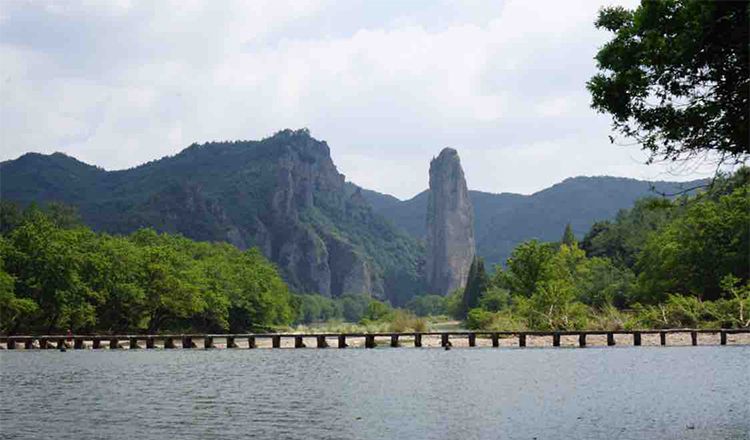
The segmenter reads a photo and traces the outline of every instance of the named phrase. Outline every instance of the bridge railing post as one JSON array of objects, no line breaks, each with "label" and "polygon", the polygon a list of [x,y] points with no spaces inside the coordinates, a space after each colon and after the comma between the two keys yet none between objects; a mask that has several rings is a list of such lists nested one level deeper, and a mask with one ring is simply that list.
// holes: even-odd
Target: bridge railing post
[{"label": "bridge railing post", "polygon": [[607,345],[609,346],[613,346],[615,345],[615,341],[614,334],[613,332],[608,332],[607,335]]},{"label": "bridge railing post", "polygon": [[449,338],[449,334],[447,333],[443,333],[441,336],[441,346],[444,347],[449,346],[450,344]]}]

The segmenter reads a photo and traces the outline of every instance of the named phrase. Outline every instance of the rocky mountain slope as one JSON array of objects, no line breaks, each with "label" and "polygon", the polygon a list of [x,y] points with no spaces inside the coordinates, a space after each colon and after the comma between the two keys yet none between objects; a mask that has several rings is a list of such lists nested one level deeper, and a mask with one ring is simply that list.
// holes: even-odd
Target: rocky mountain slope
[{"label": "rocky mountain slope", "polygon": [[373,211],[360,191],[345,191],[345,178],[333,164],[327,144],[312,138],[306,130],[285,130],[263,141],[226,142],[192,145],[180,153],[129,170],[108,172],[59,153],[51,155],[27,154],[18,159],[0,164],[0,189],[3,201],[24,203],[58,201],[76,206],[84,221],[95,229],[112,233],[129,233],[141,227],[152,227],[159,231],[178,233],[197,240],[229,242],[242,249],[256,246],[280,268],[284,277],[296,291],[336,297],[346,293],[366,294],[400,303],[402,296],[422,291],[423,246]]}]

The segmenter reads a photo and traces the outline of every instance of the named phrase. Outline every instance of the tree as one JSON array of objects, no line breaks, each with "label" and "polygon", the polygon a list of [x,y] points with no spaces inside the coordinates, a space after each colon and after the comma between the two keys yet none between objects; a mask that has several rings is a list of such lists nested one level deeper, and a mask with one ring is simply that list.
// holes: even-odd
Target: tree
[{"label": "tree", "polygon": [[570,223],[569,222],[566,226],[562,239],[561,243],[564,245],[569,245],[567,246],[573,245],[577,243],[577,241],[571,227]]},{"label": "tree", "polygon": [[490,288],[490,282],[486,272],[483,259],[479,257],[475,257],[471,265],[466,287],[463,294],[461,305],[461,316],[465,317],[469,310],[478,307],[481,297]]},{"label": "tree", "polygon": [[527,297],[532,296],[539,283],[545,280],[549,277],[549,263],[555,254],[555,246],[547,243],[539,243],[536,239],[532,239],[517,246],[512,252],[511,257],[506,262],[507,270],[499,274],[500,279],[494,283],[499,287],[504,287],[509,289],[515,295],[521,295]]},{"label": "tree", "polygon": [[596,56],[600,73],[592,77],[587,86],[593,97],[592,107],[602,113],[612,114],[614,131],[636,141],[651,154],[649,162],[659,159],[675,161],[717,152],[720,161],[744,162],[750,156],[748,111],[750,84],[748,48],[749,32],[747,1],[660,0],[656,1],[643,0],[640,6],[632,11],[619,6],[602,9],[595,24],[597,28],[603,28],[614,33],[613,39],[603,46]]},{"label": "tree", "polygon": [[660,233],[650,235],[637,263],[641,271],[638,281],[641,301],[649,303],[665,301],[669,293],[698,296],[703,300],[715,300],[726,294],[720,282],[730,274],[745,283],[750,279],[750,184],[735,189],[731,194],[722,196],[716,201],[705,195],[700,196],[688,206],[688,210],[665,227]]}]

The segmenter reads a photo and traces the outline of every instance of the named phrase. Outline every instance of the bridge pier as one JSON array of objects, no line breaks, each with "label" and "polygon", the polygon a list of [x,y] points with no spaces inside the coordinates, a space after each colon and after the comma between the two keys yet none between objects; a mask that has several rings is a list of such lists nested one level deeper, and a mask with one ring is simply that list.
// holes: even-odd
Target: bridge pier
[{"label": "bridge pier", "polygon": [[344,348],[348,347],[347,343],[346,342],[346,336],[342,334],[338,336],[338,348]]},{"label": "bridge pier", "polygon": [[641,332],[637,332],[637,331],[633,333],[633,336],[634,346],[641,346]]},{"label": "bridge pier", "polygon": [[304,343],[303,338],[302,336],[295,336],[295,348],[305,348],[306,346]]},{"label": "bridge pier", "polygon": [[173,338],[169,337],[164,339],[164,348],[167,349],[174,349],[175,347]]},{"label": "bridge pier", "polygon": [[206,336],[205,338],[204,336],[204,349],[211,349],[215,348],[213,338],[214,340],[214,338],[210,336]]},{"label": "bridge pier", "polygon": [[329,344],[328,344],[325,336],[320,335],[318,336],[317,337],[317,348],[328,348],[329,346]]},{"label": "bridge pier", "polygon": [[615,344],[614,333],[612,332],[608,332],[607,335],[607,345],[610,346],[614,346]]},{"label": "bridge pier", "polygon": [[660,345],[665,346],[667,345],[666,334],[666,332],[662,331],[660,333]]},{"label": "bridge pier", "polygon": [[395,334],[391,336],[391,341],[390,346],[393,347],[398,347],[400,346],[399,341],[399,335]]},{"label": "bridge pier", "polygon": [[226,344],[228,349],[231,348],[237,348],[237,346],[235,342],[235,338],[232,336],[227,336],[226,339]]},{"label": "bridge pier", "polygon": [[579,347],[586,347],[586,334],[584,333],[580,333],[579,336]]},{"label": "bridge pier", "polygon": [[720,344],[722,345],[726,345],[727,343],[727,334],[725,331],[721,331],[720,334]]},{"label": "bridge pier", "polygon": [[499,347],[499,334],[497,333],[492,333],[491,336],[492,342],[492,346],[496,348]]},{"label": "bridge pier", "polygon": [[521,333],[521,334],[517,335],[519,336],[519,347],[526,347],[526,334]]},{"label": "bridge pier", "polygon": [[111,340],[110,338],[110,343],[109,347],[111,350],[118,349],[118,342],[119,342],[117,338],[112,338]]},{"label": "bridge pier", "polygon": [[149,337],[147,338],[146,339],[146,349],[154,349],[155,345],[155,341],[153,337]]},{"label": "bridge pier", "polygon": [[449,335],[448,333],[444,333],[442,334],[441,335],[441,346],[444,347],[449,346],[450,342],[449,339]]},{"label": "bridge pier", "polygon": [[281,346],[281,337],[277,335],[273,335],[275,336],[272,336],[272,347],[275,348],[280,348]]},{"label": "bridge pier", "polygon": [[476,334],[472,333],[470,333],[468,337],[469,339],[469,346],[471,347],[475,347],[476,345]]},{"label": "bridge pier", "polygon": [[374,335],[366,335],[365,338],[365,347],[368,348],[375,348],[375,339]]},{"label": "bridge pier", "polygon": [[24,342],[24,348],[28,350],[33,349],[33,339],[29,339]]},{"label": "bridge pier", "polygon": [[249,349],[253,349],[257,348],[255,336],[251,336],[249,337],[248,338],[248,347]]},{"label": "bridge pier", "polygon": [[556,332],[553,335],[553,347],[558,347],[560,346],[560,342],[561,336],[560,338],[560,333]]},{"label": "bridge pier", "polygon": [[696,331],[692,331],[691,334],[691,341],[693,346],[697,346],[698,344],[698,334]]},{"label": "bridge pier", "polygon": [[417,334],[415,335],[415,339],[414,341],[415,347],[422,347],[422,334]]},{"label": "bridge pier", "polygon": [[84,339],[82,338],[75,338],[74,341],[74,349],[83,349],[84,341]]}]

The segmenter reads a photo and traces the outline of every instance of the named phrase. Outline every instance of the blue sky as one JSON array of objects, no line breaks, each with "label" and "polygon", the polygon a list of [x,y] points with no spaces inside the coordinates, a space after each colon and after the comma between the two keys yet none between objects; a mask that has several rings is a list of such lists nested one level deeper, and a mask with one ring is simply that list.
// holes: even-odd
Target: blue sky
[{"label": "blue sky", "polygon": [[339,171],[356,184],[406,199],[427,188],[429,160],[447,146],[458,149],[470,188],[490,192],[533,193],[569,177],[580,175],[612,175],[651,180],[684,180],[704,177],[713,170],[643,165],[646,157],[637,146],[610,145],[610,118],[592,111],[585,83],[596,71],[594,55],[610,36],[592,26],[600,7],[613,4],[635,7],[635,1],[387,1],[226,1],[104,0],[0,1],[0,160],[13,159],[29,151],[48,153],[60,151],[109,170],[127,168],[180,151],[193,142],[264,138],[281,129],[308,127],[314,137],[327,141]]}]

